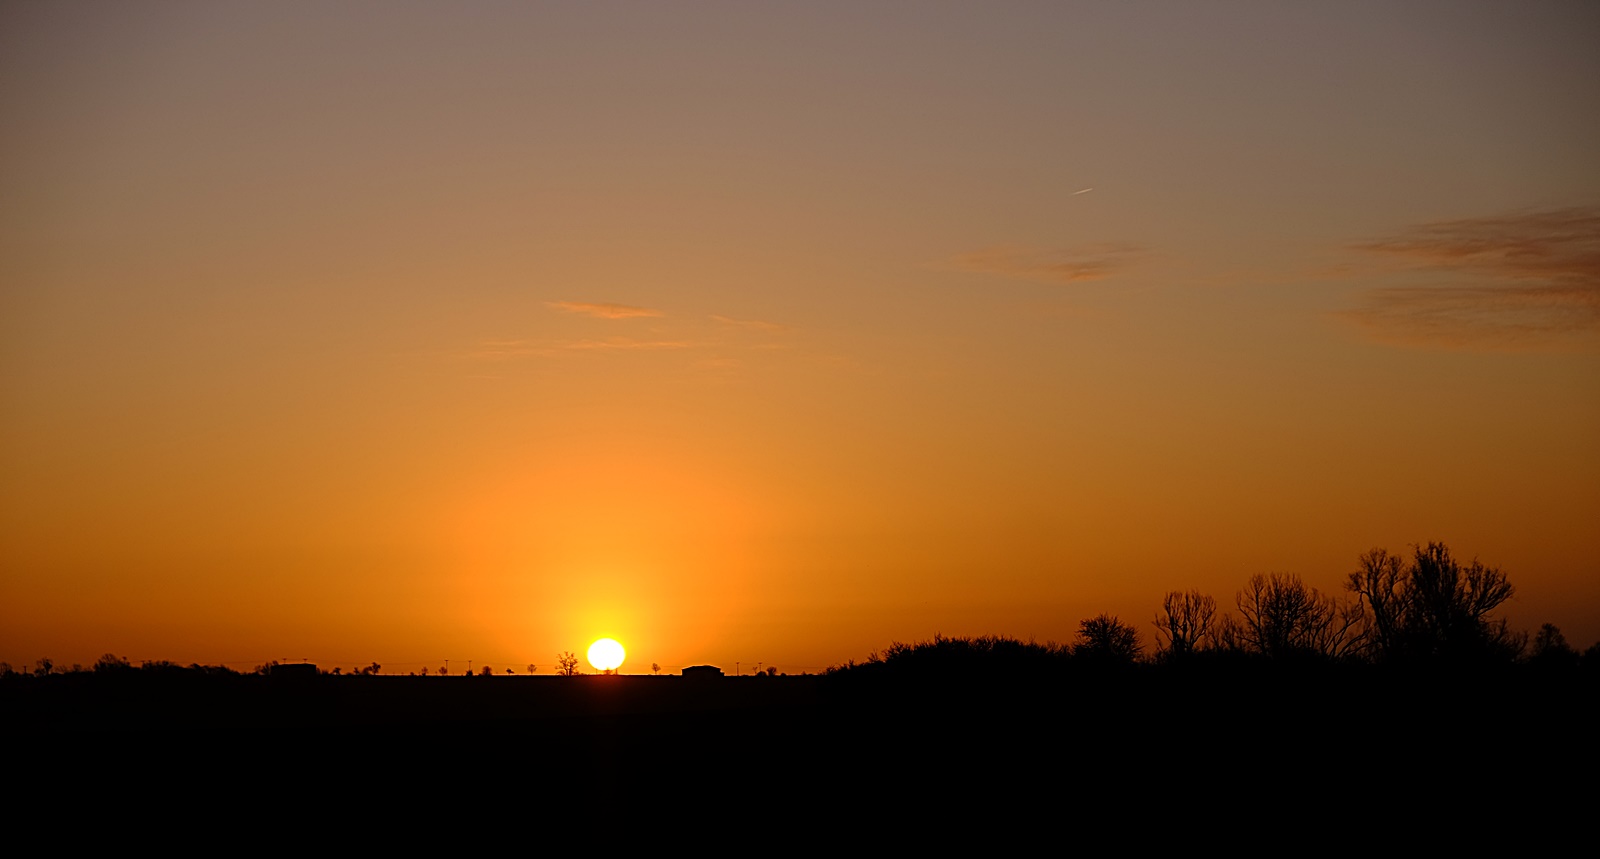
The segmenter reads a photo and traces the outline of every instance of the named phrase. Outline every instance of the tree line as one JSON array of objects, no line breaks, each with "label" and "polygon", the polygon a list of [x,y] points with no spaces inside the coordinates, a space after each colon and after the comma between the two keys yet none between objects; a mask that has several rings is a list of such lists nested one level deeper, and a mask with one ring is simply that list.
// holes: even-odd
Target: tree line
[{"label": "tree line", "polygon": [[[867,664],[960,666],[965,663],[1073,663],[1106,665],[1165,664],[1250,660],[1399,665],[1462,666],[1527,663],[1550,667],[1600,666],[1600,642],[1579,654],[1554,624],[1545,623],[1533,636],[1514,630],[1494,612],[1516,593],[1504,572],[1494,566],[1456,560],[1443,543],[1430,542],[1403,556],[1377,548],[1362,555],[1339,595],[1322,593],[1291,573],[1254,574],[1234,596],[1233,611],[1223,611],[1214,597],[1196,590],[1167,592],[1155,617],[1153,648],[1147,653],[1138,628],[1109,613],[1083,619],[1071,644],[1023,642],[999,636],[954,639],[942,636],[917,644],[896,643],[868,657]],[[852,662],[830,669],[833,673],[858,667]]]}]

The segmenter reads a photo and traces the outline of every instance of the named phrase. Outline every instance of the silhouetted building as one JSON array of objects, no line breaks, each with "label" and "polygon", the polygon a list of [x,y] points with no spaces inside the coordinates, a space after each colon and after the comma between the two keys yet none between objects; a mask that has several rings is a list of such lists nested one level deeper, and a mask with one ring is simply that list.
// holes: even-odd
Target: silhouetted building
[{"label": "silhouetted building", "polygon": [[718,667],[710,665],[697,665],[687,667],[682,670],[682,676],[694,678],[702,678],[723,677],[723,671]]}]

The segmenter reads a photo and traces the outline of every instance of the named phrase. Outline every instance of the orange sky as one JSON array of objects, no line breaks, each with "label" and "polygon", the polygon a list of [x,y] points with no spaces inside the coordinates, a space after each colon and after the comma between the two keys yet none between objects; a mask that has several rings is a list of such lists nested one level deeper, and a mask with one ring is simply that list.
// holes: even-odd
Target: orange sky
[{"label": "orange sky", "polygon": [[628,670],[738,661],[815,671],[902,639],[989,633],[1068,641],[1081,618],[1107,610],[1146,628],[1166,590],[1200,588],[1227,604],[1250,574],[1287,571],[1334,591],[1364,550],[1432,540],[1506,570],[1519,592],[1507,613],[1523,629],[1554,621],[1580,648],[1600,639],[1600,153],[1600,8],[1577,4],[1124,4],[356,3],[5,4],[0,10],[0,660],[91,663],[100,653],[246,666],[277,657],[412,670],[456,660],[521,668],[609,634],[630,648]]}]

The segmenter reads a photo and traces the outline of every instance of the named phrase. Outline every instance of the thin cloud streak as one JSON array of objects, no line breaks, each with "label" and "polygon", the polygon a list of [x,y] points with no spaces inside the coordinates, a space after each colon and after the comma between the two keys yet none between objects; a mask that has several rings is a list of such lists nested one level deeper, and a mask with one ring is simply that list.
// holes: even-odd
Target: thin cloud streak
[{"label": "thin cloud streak", "polygon": [[561,342],[556,348],[567,350],[657,350],[692,348],[695,344],[685,341],[651,341],[620,337],[604,338]]},{"label": "thin cloud streak", "polygon": [[1600,209],[1573,208],[1560,210],[1519,212],[1501,216],[1445,221],[1419,225],[1389,238],[1358,244],[1355,249],[1401,262],[1405,272],[1460,280],[1459,284],[1379,288],[1365,292],[1363,306],[1335,315],[1358,326],[1377,339],[1401,344],[1459,349],[1522,349],[1547,347],[1571,338],[1600,332]]},{"label": "thin cloud streak", "polygon": [[605,319],[619,319],[649,317],[660,317],[664,315],[660,310],[612,303],[599,303],[560,301],[558,302],[547,302],[548,306],[561,311]]},{"label": "thin cloud streak", "polygon": [[1069,284],[1105,279],[1127,268],[1142,248],[1129,243],[1105,243],[1066,250],[1054,250],[1014,244],[995,245],[957,256],[949,260],[950,265],[962,271],[1059,284]]},{"label": "thin cloud streak", "polygon": [[686,341],[646,340],[623,337],[558,341],[510,340],[486,340],[479,344],[479,348],[468,354],[471,359],[496,361],[533,356],[549,357],[561,352],[580,351],[635,351],[668,350],[695,348],[698,344]]}]

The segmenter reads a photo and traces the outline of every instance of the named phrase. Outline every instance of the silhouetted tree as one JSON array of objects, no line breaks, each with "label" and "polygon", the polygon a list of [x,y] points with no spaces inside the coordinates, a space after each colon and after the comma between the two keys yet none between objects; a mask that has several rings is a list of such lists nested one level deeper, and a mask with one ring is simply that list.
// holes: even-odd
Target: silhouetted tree
[{"label": "silhouetted tree", "polygon": [[652,663],[651,668],[653,674],[659,675],[661,669],[658,663]]},{"label": "silhouetted tree", "polygon": [[535,674],[537,672],[537,668],[536,664],[530,663],[527,667],[527,673],[531,674]]},{"label": "silhouetted tree", "polygon": [[437,674],[444,676],[448,675],[448,665],[442,666],[437,670]]},{"label": "silhouetted tree", "polygon": [[43,657],[36,660],[33,672],[35,676],[41,677],[46,676],[52,673],[54,669],[54,665],[53,660],[47,657]]},{"label": "silhouetted tree", "polygon": [[1550,623],[1544,623],[1534,636],[1530,650],[1529,659],[1530,663],[1549,668],[1566,668],[1575,667],[1582,661],[1579,652],[1570,646],[1558,627]]},{"label": "silhouetted tree", "polygon": [[1526,639],[1510,630],[1504,620],[1495,621],[1490,614],[1515,593],[1503,572],[1475,561],[1465,566],[1454,560],[1441,542],[1415,547],[1410,563],[1379,548],[1360,557],[1360,569],[1350,575],[1345,588],[1358,595],[1368,632],[1378,657],[1388,661],[1441,659],[1468,662],[1506,660],[1519,656]]},{"label": "silhouetted tree", "polygon": [[105,653],[94,663],[93,670],[97,673],[106,674],[124,671],[133,670],[129,660],[117,656],[111,653]]},{"label": "silhouetted tree", "polygon": [[481,668],[480,672],[480,676],[487,677],[492,676],[493,672],[489,666],[486,665]]},{"label": "silhouetted tree", "polygon": [[420,670],[421,676],[428,676],[430,671],[430,670],[427,666],[423,666]]},{"label": "silhouetted tree", "polygon": [[559,653],[557,661],[558,665],[557,674],[561,676],[577,676],[582,673],[578,670],[579,660],[571,651]]},{"label": "silhouetted tree", "polygon": [[1359,653],[1363,641],[1360,604],[1344,604],[1305,585],[1295,574],[1258,575],[1235,597],[1240,616],[1240,627],[1228,631],[1242,638],[1243,649],[1273,658],[1313,655],[1338,659]]},{"label": "silhouetted tree", "polygon": [[1114,616],[1102,613],[1098,616],[1081,621],[1078,640],[1073,644],[1072,653],[1074,657],[1109,663],[1130,663],[1138,659],[1142,648],[1137,632],[1132,626],[1124,623]]},{"label": "silhouetted tree", "polygon": [[1158,658],[1181,659],[1202,648],[1211,635],[1216,613],[1216,602],[1211,596],[1195,591],[1182,592],[1172,591],[1164,597],[1161,612],[1154,621],[1157,632],[1156,646]]}]

